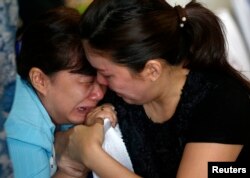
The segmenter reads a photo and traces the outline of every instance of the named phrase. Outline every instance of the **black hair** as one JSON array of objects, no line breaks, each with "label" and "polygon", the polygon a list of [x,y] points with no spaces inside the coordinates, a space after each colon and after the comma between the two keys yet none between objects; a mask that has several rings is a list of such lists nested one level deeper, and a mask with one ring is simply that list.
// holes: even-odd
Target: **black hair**
[{"label": "black hair", "polygon": [[[108,53],[112,56],[113,62],[122,64],[133,70],[138,72],[143,69],[148,60],[152,59],[161,58],[171,65],[177,65],[183,63],[186,68],[200,70],[214,70],[225,71],[229,74],[241,80],[247,85],[250,85],[227,61],[226,47],[226,42],[224,38],[224,34],[223,25],[220,19],[212,12],[199,3],[192,1],[183,8],[179,6],[173,7],[168,4],[165,0],[95,0],[84,13],[80,22],[82,38],[94,49]],[[182,23],[181,19],[183,17],[187,18]]]},{"label": "black hair", "polygon": [[22,42],[21,47],[20,54],[17,55],[17,70],[19,75],[24,79],[29,79],[29,72],[32,67],[36,67],[42,70],[46,74],[51,76],[57,72],[63,70],[69,70],[73,73],[77,73],[89,75],[95,75],[96,73],[87,60],[84,52],[82,42],[80,37],[79,28],[80,15],[77,10],[71,8],[63,7],[59,7],[47,11],[41,15],[27,28],[22,37]]},{"label": "black hair", "polygon": [[22,34],[25,28],[37,18],[43,13],[48,10],[54,8],[61,6],[63,6],[64,2],[63,1],[65,0],[31,0],[33,1],[27,0],[17,0],[18,4],[19,13],[19,17],[21,22],[21,26],[17,29],[17,38]]}]

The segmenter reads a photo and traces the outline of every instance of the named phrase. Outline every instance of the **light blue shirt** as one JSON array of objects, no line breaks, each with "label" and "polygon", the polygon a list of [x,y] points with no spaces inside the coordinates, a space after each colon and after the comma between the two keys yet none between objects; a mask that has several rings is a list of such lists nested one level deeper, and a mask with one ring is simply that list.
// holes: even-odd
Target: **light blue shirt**
[{"label": "light blue shirt", "polygon": [[51,175],[51,158],[53,155],[53,147],[55,126],[52,122],[50,117],[39,99],[33,88],[25,80],[21,80],[19,76],[17,76],[16,81],[16,88],[13,106],[5,124],[5,128],[7,136],[7,141],[12,162],[14,170],[14,174],[15,178],[49,178]]}]

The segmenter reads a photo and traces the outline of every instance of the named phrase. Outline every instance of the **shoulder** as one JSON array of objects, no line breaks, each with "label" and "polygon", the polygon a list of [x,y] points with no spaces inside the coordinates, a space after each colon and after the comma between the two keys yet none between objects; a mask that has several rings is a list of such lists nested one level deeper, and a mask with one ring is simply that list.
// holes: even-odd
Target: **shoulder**
[{"label": "shoulder", "polygon": [[[221,73],[217,73],[213,74],[207,75],[207,79],[210,84],[213,85],[208,93],[207,97],[201,102],[198,108],[202,111],[204,112],[206,111],[212,114],[225,116],[228,116],[228,114],[233,114],[233,116],[244,116],[246,114],[250,114],[249,110],[250,104],[250,95],[249,91],[245,88],[241,82],[229,75],[228,75]],[[240,114],[243,113],[244,111],[244,115]]]},{"label": "shoulder", "polygon": [[213,86],[205,97],[194,110],[192,117],[190,121],[189,130],[189,138],[192,141],[206,141],[223,143],[244,144],[249,137],[248,131],[250,128],[250,102],[249,93],[241,83],[237,80],[231,76],[219,73],[215,73],[213,74],[206,74],[207,81]]},{"label": "shoulder", "polygon": [[[200,104],[198,108],[201,110],[210,110],[210,112],[212,108],[216,110],[222,111],[228,107],[231,108],[235,108],[232,106],[239,106],[238,101],[239,102],[241,103],[241,107],[235,107],[237,108],[234,109],[238,109],[241,111],[245,110],[242,107],[248,107],[246,108],[247,111],[249,106],[250,108],[250,92],[242,83],[242,82],[228,74],[218,72],[214,72],[210,71],[211,72],[198,73],[194,73],[193,76],[196,76],[190,79],[193,83],[190,85],[194,86],[201,85],[205,85],[209,86],[207,88],[203,87],[200,87],[199,90],[204,89],[206,89],[206,95],[200,100]],[[192,88],[188,90],[193,90],[194,87]],[[198,91],[201,92],[205,92],[203,91]],[[198,77],[199,75],[199,79],[197,79]],[[226,111],[229,112],[231,111]]]}]

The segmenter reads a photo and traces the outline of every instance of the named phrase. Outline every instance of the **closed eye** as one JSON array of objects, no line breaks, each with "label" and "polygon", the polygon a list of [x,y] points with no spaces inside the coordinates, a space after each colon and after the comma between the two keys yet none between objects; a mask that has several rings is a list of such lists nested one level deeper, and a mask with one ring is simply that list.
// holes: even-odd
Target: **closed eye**
[{"label": "closed eye", "polygon": [[113,75],[106,74],[99,72],[100,75],[106,79],[110,79],[112,76]]},{"label": "closed eye", "polygon": [[95,82],[95,77],[91,76],[83,76],[78,78],[80,79],[78,81],[81,83],[87,83],[85,84],[90,83],[91,83],[91,84]]}]

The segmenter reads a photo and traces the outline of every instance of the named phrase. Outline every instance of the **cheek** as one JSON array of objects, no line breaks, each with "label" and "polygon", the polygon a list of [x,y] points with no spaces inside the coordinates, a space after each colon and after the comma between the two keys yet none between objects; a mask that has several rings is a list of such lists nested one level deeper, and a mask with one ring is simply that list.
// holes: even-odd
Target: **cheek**
[{"label": "cheek", "polygon": [[131,86],[132,85],[138,82],[136,81],[138,80],[132,79],[133,78],[127,76],[127,75],[120,74],[120,77],[116,77],[114,81],[113,80],[113,84],[119,87],[120,88],[130,88]]},{"label": "cheek", "polygon": [[83,98],[85,98],[87,93],[82,89],[80,87],[76,87],[73,85],[70,86],[72,87],[68,87],[62,88],[57,90],[57,92],[54,92],[52,97],[55,97],[57,102],[63,102],[68,104],[70,108],[71,106],[78,103],[76,102],[80,102]]},{"label": "cheek", "polygon": [[129,85],[129,88],[127,88],[133,92],[133,93],[139,97],[140,96],[144,96],[148,94],[150,92],[151,88],[150,88],[146,85],[144,81],[138,80],[131,82],[127,85]]},{"label": "cheek", "polygon": [[125,81],[122,80],[124,79],[119,79],[117,80],[112,80],[108,82],[108,85],[111,89],[120,90],[120,89],[125,90],[130,87],[127,86],[130,84]]},{"label": "cheek", "polygon": [[69,91],[68,92],[70,96],[68,96],[72,98],[71,99],[76,101],[80,101],[85,99],[90,95],[91,89],[87,89],[83,87],[75,87],[77,88],[73,88]]}]

